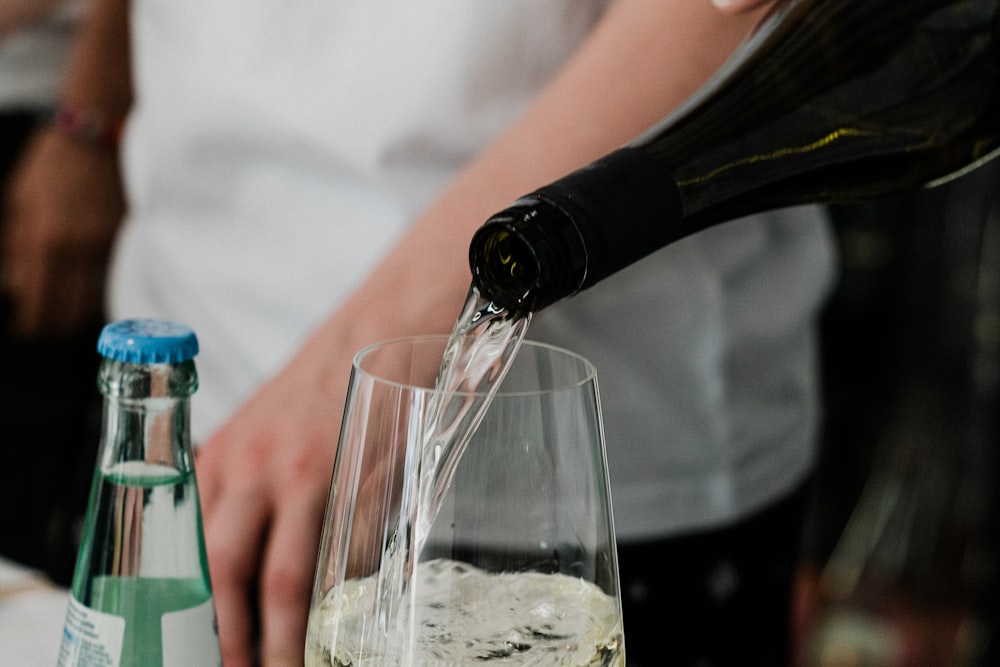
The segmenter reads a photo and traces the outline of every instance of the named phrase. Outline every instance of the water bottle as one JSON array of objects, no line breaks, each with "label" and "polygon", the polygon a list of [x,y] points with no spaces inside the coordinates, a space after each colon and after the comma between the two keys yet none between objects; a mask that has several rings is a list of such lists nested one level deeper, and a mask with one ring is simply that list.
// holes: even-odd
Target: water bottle
[{"label": "water bottle", "polygon": [[97,384],[104,397],[101,438],[58,661],[60,667],[219,667],[221,660],[190,435],[190,398],[199,384],[193,360],[199,349],[195,333],[181,324],[149,319],[120,321],[105,326],[98,339],[98,352],[102,355]]}]

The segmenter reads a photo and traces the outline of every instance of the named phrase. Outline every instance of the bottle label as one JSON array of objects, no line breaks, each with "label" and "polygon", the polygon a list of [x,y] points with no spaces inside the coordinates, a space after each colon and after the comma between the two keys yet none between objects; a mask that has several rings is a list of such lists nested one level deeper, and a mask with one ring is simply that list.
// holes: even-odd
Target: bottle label
[{"label": "bottle label", "polygon": [[[126,619],[89,608],[70,596],[57,667],[120,667],[126,629]],[[159,623],[162,636],[162,667],[221,667],[221,659],[213,598],[192,608],[161,614]]]},{"label": "bottle label", "polygon": [[70,595],[57,667],[119,667],[125,630],[125,622],[123,618],[89,609]]},{"label": "bottle label", "polygon": [[161,621],[163,644],[163,667],[221,667],[221,658],[219,646],[217,621],[215,615],[213,599],[209,598],[206,602],[192,608],[163,614]]}]

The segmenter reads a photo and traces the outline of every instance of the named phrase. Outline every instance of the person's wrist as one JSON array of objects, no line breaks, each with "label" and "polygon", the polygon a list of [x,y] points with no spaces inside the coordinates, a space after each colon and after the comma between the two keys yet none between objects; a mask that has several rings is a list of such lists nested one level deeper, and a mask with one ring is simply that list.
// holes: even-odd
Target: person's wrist
[{"label": "person's wrist", "polygon": [[61,135],[70,139],[94,146],[115,150],[119,148],[124,121],[124,117],[107,114],[98,109],[63,102],[53,112],[49,123],[52,129]]}]

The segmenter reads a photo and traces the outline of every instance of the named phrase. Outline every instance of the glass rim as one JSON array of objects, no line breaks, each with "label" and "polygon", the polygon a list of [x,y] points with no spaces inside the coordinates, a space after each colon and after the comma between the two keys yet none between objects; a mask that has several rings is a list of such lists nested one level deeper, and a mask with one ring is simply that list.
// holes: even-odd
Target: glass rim
[{"label": "glass rim", "polygon": [[[493,397],[510,397],[538,395],[573,390],[593,383],[596,387],[597,371],[593,363],[583,355],[554,344],[534,340],[525,338],[521,343],[517,353],[519,355],[527,348],[551,352],[560,357],[571,359],[577,362],[583,370],[579,373],[579,377],[546,388],[525,390],[504,390],[503,381]],[[412,391],[433,392],[435,387],[390,379],[379,373],[363,367],[362,360],[374,351],[395,345],[439,342],[444,346],[450,337],[446,334],[418,334],[389,338],[366,345],[356,352],[352,360],[352,373],[360,373],[382,384]],[[458,391],[453,394],[457,396],[470,395],[483,395],[488,392],[478,392]]]}]

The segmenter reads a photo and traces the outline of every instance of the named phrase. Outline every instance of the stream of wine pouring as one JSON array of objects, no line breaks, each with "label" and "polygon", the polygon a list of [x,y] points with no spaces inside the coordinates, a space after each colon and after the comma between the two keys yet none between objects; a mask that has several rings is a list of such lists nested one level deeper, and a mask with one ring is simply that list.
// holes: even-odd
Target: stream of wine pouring
[{"label": "stream of wine pouring", "polygon": [[395,532],[387,545],[379,572],[380,626],[385,633],[394,632],[399,609],[409,587],[409,578],[430,531],[463,453],[512,363],[525,336],[530,319],[529,312],[516,314],[482,297],[476,287],[472,286],[444,350],[434,390],[430,394],[424,415],[422,432],[415,434],[409,441],[418,445],[419,464],[408,473]]}]

